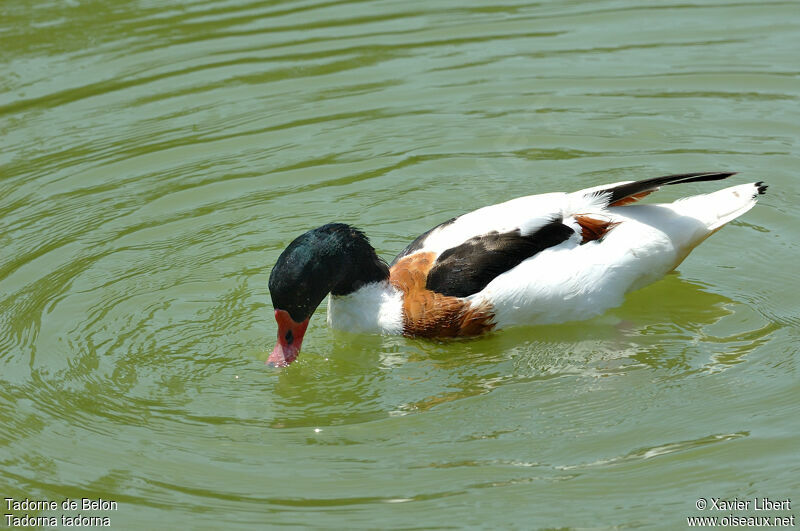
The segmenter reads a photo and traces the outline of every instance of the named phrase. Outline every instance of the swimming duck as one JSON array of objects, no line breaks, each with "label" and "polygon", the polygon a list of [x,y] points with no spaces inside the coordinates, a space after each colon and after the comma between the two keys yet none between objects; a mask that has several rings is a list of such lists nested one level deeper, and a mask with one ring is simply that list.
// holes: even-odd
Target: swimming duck
[{"label": "swimming duck", "polygon": [[327,322],[331,327],[358,332],[428,337],[472,336],[516,325],[537,325],[588,319],[622,303],[626,293],[652,283],[677,267],[696,246],[731,220],[750,210],[767,187],[761,182],[733,186],[712,193],[684,198],[668,204],[632,204],[663,186],[729,178],[734,172],[680,174],[609,184],[569,193],[549,193],[516,198],[450,219],[419,236],[388,265],[377,254],[362,231],[343,223],[330,223],[300,235],[281,253],[269,277],[269,287],[278,328],[277,344],[266,362],[274,366],[285,366],[297,359],[311,315],[329,293]]}]

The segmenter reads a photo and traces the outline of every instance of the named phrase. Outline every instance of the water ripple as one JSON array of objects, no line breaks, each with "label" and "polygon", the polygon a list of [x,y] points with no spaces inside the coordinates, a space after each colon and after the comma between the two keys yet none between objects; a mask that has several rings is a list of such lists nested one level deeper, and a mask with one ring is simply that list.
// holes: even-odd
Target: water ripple
[{"label": "water ripple", "polygon": [[[582,527],[652,525],[655,496],[667,507],[684,506],[689,489],[721,494],[746,475],[761,495],[782,496],[797,484],[786,465],[795,453],[797,310],[795,219],[798,101],[793,2],[702,2],[644,6],[622,3],[395,3],[359,1],[116,3],[89,1],[4,5],[0,44],[6,74],[0,81],[0,309],[0,480],[19,498],[103,497],[121,502],[113,524],[128,528],[168,521],[195,528],[222,521],[239,528],[271,522],[336,527],[373,526],[378,514],[386,526]],[[623,306],[589,322],[513,330],[470,341],[422,341],[337,334],[324,327],[324,305],[312,319],[299,362],[280,372],[263,366],[275,335],[266,283],[271,265],[288,242],[306,229],[337,219],[365,228],[382,257],[390,258],[416,235],[453,215],[519,195],[577,188],[648,175],[717,167],[741,170],[743,179],[767,180],[772,187],[756,208],[705,243],[672,276],[631,296]],[[709,188],[694,184],[662,192],[665,201]],[[578,510],[567,516],[559,508],[567,498]],[[474,520],[461,509],[479,507]]]}]

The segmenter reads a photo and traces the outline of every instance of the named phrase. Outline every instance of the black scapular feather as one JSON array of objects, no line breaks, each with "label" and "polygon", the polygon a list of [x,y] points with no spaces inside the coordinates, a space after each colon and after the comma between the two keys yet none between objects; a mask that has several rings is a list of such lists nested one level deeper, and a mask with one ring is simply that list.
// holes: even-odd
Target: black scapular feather
[{"label": "black scapular feather", "polygon": [[523,261],[547,248],[560,244],[574,234],[574,230],[563,224],[563,219],[558,217],[531,234],[523,235],[519,229],[508,233],[491,232],[481,236],[471,238],[459,246],[444,251],[439,257],[427,277],[426,288],[448,296],[465,297],[479,292],[495,278],[518,265]]}]

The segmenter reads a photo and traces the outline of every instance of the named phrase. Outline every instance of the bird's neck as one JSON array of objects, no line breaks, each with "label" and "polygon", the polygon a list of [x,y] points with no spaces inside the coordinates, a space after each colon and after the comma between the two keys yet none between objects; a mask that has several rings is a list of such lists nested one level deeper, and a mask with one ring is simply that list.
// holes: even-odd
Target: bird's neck
[{"label": "bird's neck", "polygon": [[388,265],[378,257],[373,247],[367,242],[363,242],[363,246],[349,249],[330,259],[328,266],[330,285],[330,293],[335,296],[344,296],[354,293],[363,286],[388,281],[389,275]]}]

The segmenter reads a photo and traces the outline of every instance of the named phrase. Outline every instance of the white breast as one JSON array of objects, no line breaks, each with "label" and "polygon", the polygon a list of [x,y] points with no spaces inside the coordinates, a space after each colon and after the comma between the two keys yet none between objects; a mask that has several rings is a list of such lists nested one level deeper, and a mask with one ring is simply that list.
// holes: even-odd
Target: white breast
[{"label": "white breast", "polygon": [[403,297],[401,292],[395,288],[387,281],[366,284],[347,296],[329,296],[327,317],[328,325],[333,328],[361,333],[396,335],[403,334],[403,315],[402,311]]}]

